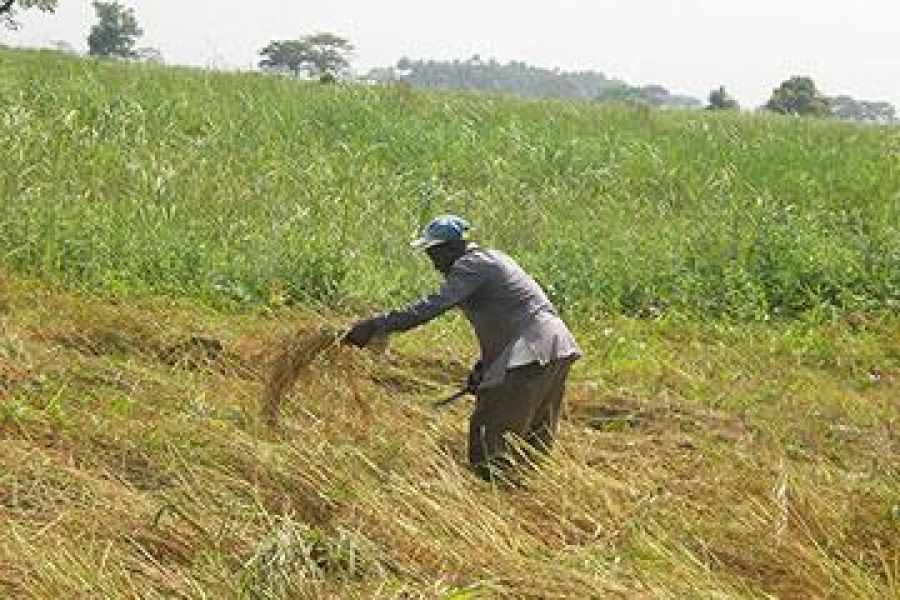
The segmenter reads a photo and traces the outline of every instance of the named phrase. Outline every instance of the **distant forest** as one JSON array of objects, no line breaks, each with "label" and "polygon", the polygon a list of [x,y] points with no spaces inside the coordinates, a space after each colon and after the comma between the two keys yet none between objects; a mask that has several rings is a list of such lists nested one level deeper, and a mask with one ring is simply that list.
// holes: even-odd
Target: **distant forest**
[{"label": "distant forest", "polygon": [[475,91],[489,93],[504,93],[536,98],[562,98],[639,103],[666,108],[703,108],[703,102],[696,98],[671,93],[660,85],[632,86],[622,81],[608,78],[602,73],[594,71],[567,71],[535,67],[522,62],[514,61],[503,64],[493,59],[483,60],[478,54],[469,59],[448,61],[400,59],[394,67],[373,69],[366,75],[366,79],[377,81],[402,81],[416,87],[437,89]]}]

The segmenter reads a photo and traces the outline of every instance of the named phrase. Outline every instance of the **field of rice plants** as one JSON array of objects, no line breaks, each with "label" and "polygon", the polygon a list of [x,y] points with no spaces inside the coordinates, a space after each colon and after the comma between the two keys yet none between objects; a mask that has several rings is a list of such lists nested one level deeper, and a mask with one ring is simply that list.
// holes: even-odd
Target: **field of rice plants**
[{"label": "field of rice plants", "polygon": [[[0,574],[0,597],[23,598],[749,598],[900,598],[900,129],[756,115],[692,113],[424,92],[394,87],[306,84],[283,78],[111,63],[0,49]],[[360,315],[414,298],[437,283],[426,261],[405,244],[429,216],[446,210],[467,215],[485,243],[507,250],[537,275],[558,302],[587,356],[574,369],[557,446],[549,459],[516,490],[484,484],[464,468],[468,399],[441,411],[430,404],[457,387],[476,351],[466,325],[454,316],[393,339],[385,353],[329,346],[326,336]],[[274,382],[284,397],[276,429],[263,403],[280,351],[297,344],[314,346],[296,380]]]},{"label": "field of rice plants", "polygon": [[634,314],[672,310],[763,321],[813,311],[895,309],[900,292],[900,130],[820,121],[600,107],[586,103],[531,102],[354,85],[322,87],[279,78],[97,63],[39,54],[0,54],[3,180],[0,184],[0,257],[16,271],[98,291],[169,293],[228,303],[311,302],[354,307],[381,304],[421,291],[422,262],[412,257],[404,244],[432,214],[450,210],[469,216],[485,242],[508,250],[543,280],[563,309]]}]

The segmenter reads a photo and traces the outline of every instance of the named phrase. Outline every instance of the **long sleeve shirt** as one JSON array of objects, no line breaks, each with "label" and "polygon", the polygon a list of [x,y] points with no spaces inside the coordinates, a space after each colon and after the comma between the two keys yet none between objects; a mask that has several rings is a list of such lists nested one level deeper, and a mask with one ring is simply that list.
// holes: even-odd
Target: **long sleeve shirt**
[{"label": "long sleeve shirt", "polygon": [[479,342],[484,370],[483,387],[491,387],[503,381],[506,370],[536,362],[543,364],[559,359],[580,357],[581,353],[573,337],[540,287],[513,259],[499,251],[481,248],[473,244],[451,267],[438,291],[400,309],[381,315],[380,326],[385,333],[410,330],[433,319],[454,307],[459,307],[475,330]]}]

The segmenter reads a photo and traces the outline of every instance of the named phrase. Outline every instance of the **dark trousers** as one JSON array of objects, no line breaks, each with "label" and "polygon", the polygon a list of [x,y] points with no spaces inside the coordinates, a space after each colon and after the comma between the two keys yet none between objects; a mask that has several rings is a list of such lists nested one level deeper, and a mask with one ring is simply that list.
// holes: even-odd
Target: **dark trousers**
[{"label": "dark trousers", "polygon": [[[468,452],[470,465],[477,475],[487,480],[498,474],[510,477],[513,466],[531,462],[528,454],[532,451],[543,453],[549,451],[552,446],[557,426],[566,381],[571,365],[570,360],[560,360],[542,366],[536,363],[508,370],[502,385],[478,391],[476,407],[470,419]],[[511,444],[511,436],[521,439]]]}]

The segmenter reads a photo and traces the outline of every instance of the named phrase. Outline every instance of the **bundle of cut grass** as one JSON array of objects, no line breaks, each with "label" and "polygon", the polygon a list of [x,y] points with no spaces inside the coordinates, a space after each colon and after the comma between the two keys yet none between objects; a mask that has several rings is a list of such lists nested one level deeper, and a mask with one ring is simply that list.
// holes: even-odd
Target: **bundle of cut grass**
[{"label": "bundle of cut grass", "polygon": [[286,339],[272,364],[264,393],[261,414],[269,429],[278,426],[282,401],[296,382],[318,355],[336,343],[341,337],[343,332],[330,327],[323,327],[313,332],[295,335]]}]

